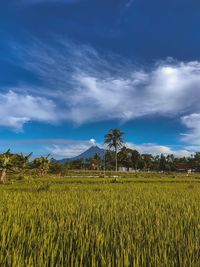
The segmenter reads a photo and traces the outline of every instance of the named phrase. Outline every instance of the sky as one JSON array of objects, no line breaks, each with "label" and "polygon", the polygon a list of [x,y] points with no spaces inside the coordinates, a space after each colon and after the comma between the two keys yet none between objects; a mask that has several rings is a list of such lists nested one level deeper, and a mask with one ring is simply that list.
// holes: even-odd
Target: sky
[{"label": "sky", "polygon": [[200,2],[196,0],[52,0],[1,0],[0,5],[0,151],[2,152],[9,148],[14,152],[28,153],[33,150],[34,156],[50,154],[55,158],[71,157],[79,154],[94,144],[95,139],[98,146],[103,146],[104,136],[110,128],[118,128],[125,132],[125,140],[128,146],[138,150],[142,153],[165,154],[174,154],[178,156],[187,156],[200,150],[200,37],[199,33],[200,17]]}]

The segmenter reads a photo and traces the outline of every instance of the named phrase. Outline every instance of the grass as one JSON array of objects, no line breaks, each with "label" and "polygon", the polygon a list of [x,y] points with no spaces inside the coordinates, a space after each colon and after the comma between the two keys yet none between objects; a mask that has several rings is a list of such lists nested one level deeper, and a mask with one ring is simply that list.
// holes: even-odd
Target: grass
[{"label": "grass", "polygon": [[200,177],[187,178],[183,175],[179,175],[175,178],[169,175],[149,176],[142,175],[141,176],[110,178],[59,178],[49,177],[28,181],[19,181],[9,185],[0,185],[0,266],[26,267],[65,266],[89,266],[93,267],[130,266],[196,266],[200,266]]}]

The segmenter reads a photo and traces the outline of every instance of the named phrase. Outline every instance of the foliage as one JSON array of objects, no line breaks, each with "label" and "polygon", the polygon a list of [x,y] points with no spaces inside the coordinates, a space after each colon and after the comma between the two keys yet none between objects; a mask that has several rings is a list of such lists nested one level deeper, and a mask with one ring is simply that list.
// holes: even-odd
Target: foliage
[{"label": "foliage", "polygon": [[105,135],[105,139],[104,143],[108,145],[109,149],[114,149],[115,153],[115,169],[117,172],[118,168],[118,161],[117,157],[118,151],[122,146],[124,142],[123,137],[124,133],[122,132],[118,129],[110,129],[108,134]]},{"label": "foliage", "polygon": [[62,164],[53,159],[49,159],[50,154],[46,157],[42,156],[31,160],[32,154],[27,155],[10,153],[10,150],[4,153],[0,154],[0,179],[2,183],[6,183],[10,175],[14,176],[17,179],[22,179],[27,176],[42,177],[48,174],[55,174],[59,176],[67,176],[70,170],[75,170],[82,171],[86,170],[107,171],[119,170],[118,166],[125,170],[139,172],[137,171],[156,172],[169,172],[180,171],[184,172],[189,169],[193,169],[193,171],[200,171],[200,152],[197,152],[189,157],[182,157],[178,158],[173,155],[160,154],[162,155],[142,154],[137,151],[137,150],[126,147],[124,141],[124,133],[117,129],[111,129],[106,136],[105,134],[105,144],[107,144],[109,149],[105,150],[105,155],[102,159],[97,153],[94,157],[86,159],[78,159]]},{"label": "foliage", "polygon": [[12,162],[13,154],[10,153],[10,150],[9,150],[4,153],[0,155],[0,165],[1,173],[1,177],[0,179],[2,183],[5,183],[6,181],[6,177],[8,170],[12,170],[13,166],[11,160]]},{"label": "foliage", "polygon": [[49,156],[51,155],[49,155],[45,157],[44,156],[38,157],[40,158],[35,158],[33,162],[33,167],[38,170],[38,174],[39,176],[43,176],[47,174],[49,170],[50,166],[50,161]]},{"label": "foliage", "polygon": [[85,163],[83,159],[76,159],[78,160],[71,161],[66,163],[65,166],[67,169],[75,169],[79,170],[84,169],[84,166],[87,165],[87,161],[86,159]]}]

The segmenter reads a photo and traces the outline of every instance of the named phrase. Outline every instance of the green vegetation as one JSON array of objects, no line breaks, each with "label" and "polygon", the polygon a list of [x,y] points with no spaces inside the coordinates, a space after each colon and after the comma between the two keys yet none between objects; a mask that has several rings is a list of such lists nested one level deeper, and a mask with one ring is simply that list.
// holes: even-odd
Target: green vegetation
[{"label": "green vegetation", "polygon": [[[0,155],[0,250],[0,266],[5,267],[104,267],[141,267],[145,266],[200,267],[200,175],[198,171],[200,167],[200,152],[190,157],[177,158],[172,155],[159,155],[141,154],[137,151],[124,146],[123,133],[117,129],[112,129],[104,138],[108,148],[103,159],[97,154],[91,159],[80,159],[64,164],[60,164],[48,156],[30,159],[32,155],[12,154],[10,150]],[[175,171],[181,168],[185,169],[192,168],[196,170],[188,178],[186,172],[180,173]],[[133,172],[119,172],[117,167],[122,167]]]},{"label": "green vegetation", "polygon": [[163,154],[154,156],[150,154],[141,154],[136,150],[125,147],[124,134],[126,134],[118,129],[110,129],[108,133],[105,136],[104,144],[108,147],[104,150],[104,154],[102,157],[102,153],[93,155],[93,158],[79,158],[75,160],[71,160],[63,161],[66,163],[61,163],[52,158],[50,160],[50,155],[46,156],[41,156],[37,158],[31,159],[32,153],[25,155],[16,153],[16,154],[11,153],[10,150],[4,153],[0,154],[0,182],[4,184],[8,182],[10,176],[20,179],[27,179],[27,176],[42,177],[48,174],[52,174],[64,177],[72,170],[76,170],[85,171],[90,170],[97,171],[97,176],[102,176],[101,171],[103,171],[105,177],[105,171],[115,172],[119,173],[119,170],[123,170],[133,172],[172,172],[179,171],[186,172],[188,169],[188,175],[191,171],[200,172],[200,152],[197,152],[189,157],[183,157],[179,158],[172,155],[165,155]]},{"label": "green vegetation", "polygon": [[115,172],[111,173],[109,178],[98,178],[95,172],[84,172],[86,178],[82,178],[83,172],[71,172],[68,177],[62,178],[51,176],[46,176],[39,178],[16,181],[12,184],[0,185],[0,266],[26,267],[65,266],[98,266],[110,267],[115,266],[186,266],[200,267],[200,175],[194,174],[189,178],[182,174],[161,174],[141,173],[114,176]]},{"label": "green vegetation", "polygon": [[118,171],[118,152],[120,148],[121,148],[124,143],[123,136],[125,134],[118,129],[110,129],[109,133],[105,135],[105,144],[107,144],[109,148],[110,149],[114,149],[115,157],[115,171]]}]

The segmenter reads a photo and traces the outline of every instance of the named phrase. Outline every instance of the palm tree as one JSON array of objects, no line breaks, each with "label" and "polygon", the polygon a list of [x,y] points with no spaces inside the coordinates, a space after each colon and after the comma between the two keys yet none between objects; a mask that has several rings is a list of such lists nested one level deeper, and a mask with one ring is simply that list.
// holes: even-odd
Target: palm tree
[{"label": "palm tree", "polygon": [[114,149],[115,153],[115,169],[117,172],[118,168],[118,161],[117,156],[118,150],[122,147],[124,142],[123,138],[124,132],[122,132],[118,129],[110,129],[108,134],[105,135],[105,144],[108,144],[108,146],[110,149]]}]

